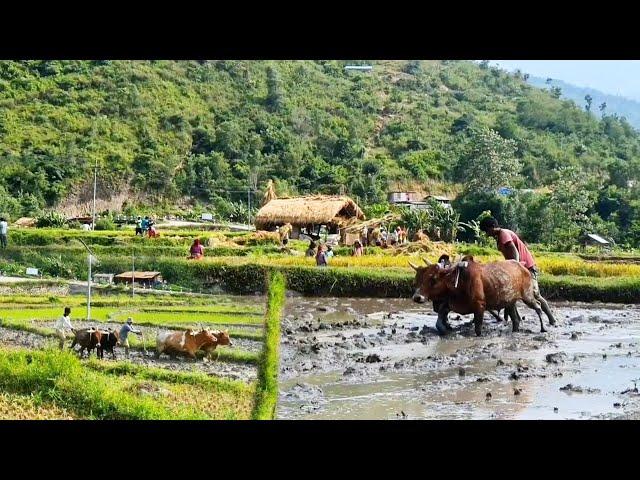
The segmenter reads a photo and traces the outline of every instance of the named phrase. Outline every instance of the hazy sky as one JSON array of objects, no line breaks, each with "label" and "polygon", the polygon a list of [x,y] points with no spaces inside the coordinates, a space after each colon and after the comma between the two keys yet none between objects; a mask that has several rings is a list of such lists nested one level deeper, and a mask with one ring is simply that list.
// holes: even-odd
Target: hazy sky
[{"label": "hazy sky", "polygon": [[538,77],[558,79],[578,86],[594,88],[606,93],[623,96],[640,100],[640,61],[636,60],[497,60],[489,61],[493,65],[497,64],[504,69],[511,71],[517,69]]}]

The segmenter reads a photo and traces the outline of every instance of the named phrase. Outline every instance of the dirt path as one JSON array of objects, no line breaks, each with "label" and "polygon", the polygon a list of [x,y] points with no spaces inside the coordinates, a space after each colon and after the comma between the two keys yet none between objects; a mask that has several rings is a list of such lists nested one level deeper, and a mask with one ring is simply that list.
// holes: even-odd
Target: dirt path
[{"label": "dirt path", "polygon": [[450,316],[457,332],[445,338],[438,337],[434,327],[436,318],[429,305],[420,306],[403,299],[309,299],[289,298],[283,329],[279,418],[454,418],[566,419],[571,418],[637,418],[640,411],[640,397],[634,383],[640,384],[640,310],[639,306],[557,304],[553,307],[561,323],[544,334],[539,334],[539,324],[530,310],[520,307],[524,319],[521,333],[511,333],[511,325],[499,324],[486,316],[483,337],[476,338],[469,317]]}]

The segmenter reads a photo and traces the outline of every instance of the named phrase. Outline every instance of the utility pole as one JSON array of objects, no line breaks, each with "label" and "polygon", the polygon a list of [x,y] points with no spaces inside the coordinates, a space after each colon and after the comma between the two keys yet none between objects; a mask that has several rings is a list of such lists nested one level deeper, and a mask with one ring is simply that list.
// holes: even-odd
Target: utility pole
[{"label": "utility pole", "polygon": [[91,320],[91,270],[92,257],[90,251],[88,254],[88,283],[87,306],[87,321]]},{"label": "utility pole", "polygon": [[96,212],[96,203],[97,181],[97,170],[98,166],[97,159],[96,160],[94,172],[94,181],[93,200],[93,204],[92,225],[92,230],[95,230]]},{"label": "utility pole", "polygon": [[248,202],[248,224],[251,225],[251,193],[257,190],[257,182],[258,174],[255,172],[251,172],[249,176]]},{"label": "utility pole", "polygon": [[87,321],[91,321],[91,290],[92,268],[92,262],[94,259],[97,260],[93,254],[93,253],[82,239],[78,237],[78,239],[83,245],[87,251],[88,257],[88,275],[87,284],[88,288],[87,293]]},{"label": "utility pole", "polygon": [[250,226],[251,222],[251,191],[250,186],[247,191],[248,205],[248,223]]}]

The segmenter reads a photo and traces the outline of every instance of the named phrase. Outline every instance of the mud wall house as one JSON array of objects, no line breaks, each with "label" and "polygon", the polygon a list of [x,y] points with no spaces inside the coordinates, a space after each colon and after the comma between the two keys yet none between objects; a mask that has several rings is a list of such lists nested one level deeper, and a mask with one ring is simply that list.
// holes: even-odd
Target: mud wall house
[{"label": "mud wall house", "polygon": [[133,272],[129,271],[114,276],[113,280],[115,284],[122,284],[131,285],[132,281],[138,286],[149,288],[153,287],[155,284],[162,283],[163,280],[160,272],[146,271],[139,271]]},{"label": "mud wall house", "polygon": [[329,235],[340,234],[342,239],[342,229],[359,221],[365,220],[365,215],[356,203],[350,198],[346,196],[333,196],[320,195],[303,197],[281,198],[271,200],[260,209],[256,215],[255,224],[257,230],[273,231],[289,222],[292,226],[291,239],[298,239],[302,233],[312,236],[319,236],[321,227],[326,226]]}]

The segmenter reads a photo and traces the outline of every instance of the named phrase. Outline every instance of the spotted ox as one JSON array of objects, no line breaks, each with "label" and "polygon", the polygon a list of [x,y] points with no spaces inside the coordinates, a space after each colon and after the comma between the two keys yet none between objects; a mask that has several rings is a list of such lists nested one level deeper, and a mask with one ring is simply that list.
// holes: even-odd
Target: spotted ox
[{"label": "spotted ox", "polygon": [[[428,299],[445,306],[440,308],[437,328],[441,333],[444,329],[441,313],[452,311],[463,315],[474,314],[475,334],[481,336],[483,316],[485,311],[505,309],[510,312],[519,299],[536,312],[539,318],[542,332],[546,331],[543,324],[540,307],[534,296],[534,289],[530,272],[517,261],[511,260],[480,264],[470,257],[464,260],[445,267],[441,264],[422,266],[411,265],[416,271],[416,283],[417,289],[414,295],[414,300],[419,302]],[[518,330],[518,321],[514,321],[513,329]],[[512,321],[517,317],[512,316]]]},{"label": "spotted ox", "polygon": [[198,332],[194,332],[190,329],[182,332],[162,332],[157,335],[156,342],[156,359],[163,353],[174,357],[178,355],[184,355],[195,360],[197,351],[202,350],[206,352],[213,351],[218,343],[218,339],[211,331],[204,329]]}]

